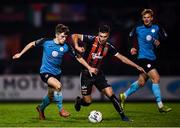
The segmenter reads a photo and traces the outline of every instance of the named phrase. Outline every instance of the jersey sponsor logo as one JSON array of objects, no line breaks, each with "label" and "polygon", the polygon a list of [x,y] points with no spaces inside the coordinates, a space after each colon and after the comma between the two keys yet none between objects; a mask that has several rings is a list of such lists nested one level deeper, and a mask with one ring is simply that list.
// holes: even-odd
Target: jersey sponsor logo
[{"label": "jersey sponsor logo", "polygon": [[57,57],[58,56],[58,52],[57,51],[53,51],[52,54],[53,57]]},{"label": "jersey sponsor logo", "polygon": [[61,52],[65,50],[64,49],[63,47],[60,47],[60,50]]},{"label": "jersey sponsor logo", "polygon": [[97,53],[92,53],[92,58],[94,59],[98,58],[96,59],[102,59],[104,57],[99,55],[101,54],[100,51],[97,55]]},{"label": "jersey sponsor logo", "polygon": [[155,29],[151,29],[151,32],[154,33],[155,33],[156,30]]},{"label": "jersey sponsor logo", "polygon": [[152,36],[151,35],[147,35],[146,38],[147,41],[151,41],[152,40]]}]

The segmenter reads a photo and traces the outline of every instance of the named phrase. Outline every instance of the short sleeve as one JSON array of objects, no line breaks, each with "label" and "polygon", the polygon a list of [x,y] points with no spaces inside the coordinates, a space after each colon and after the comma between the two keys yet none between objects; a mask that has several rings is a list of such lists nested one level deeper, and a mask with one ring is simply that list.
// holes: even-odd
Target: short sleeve
[{"label": "short sleeve", "polygon": [[88,42],[89,43],[93,41],[94,41],[96,36],[88,35],[83,35],[83,40],[81,41],[86,42]]},{"label": "short sleeve", "polygon": [[41,38],[35,41],[35,45],[36,47],[41,46],[43,45],[46,40],[45,38]]},{"label": "short sleeve", "polygon": [[114,48],[116,47],[111,44],[109,44],[109,51],[110,55],[115,56],[118,52],[116,48]]}]

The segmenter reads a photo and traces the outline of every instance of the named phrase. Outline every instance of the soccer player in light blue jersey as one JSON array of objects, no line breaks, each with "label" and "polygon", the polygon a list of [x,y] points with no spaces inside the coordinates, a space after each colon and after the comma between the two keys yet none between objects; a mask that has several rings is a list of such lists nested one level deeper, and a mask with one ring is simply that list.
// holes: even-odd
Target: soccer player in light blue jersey
[{"label": "soccer player in light blue jersey", "polygon": [[131,43],[132,44],[133,44],[133,40],[134,38],[137,43],[133,45],[132,46],[130,51],[131,55],[136,55],[137,53],[138,64],[142,67],[143,67],[146,72],[147,73],[142,72],[139,76],[138,80],[131,84],[131,86],[124,93],[120,93],[119,98],[120,96],[121,102],[121,104],[124,108],[124,103],[126,98],[136,92],[139,88],[144,86],[148,79],[149,78],[151,79],[152,83],[152,91],[155,97],[157,104],[159,112],[166,112],[164,113],[171,111],[172,109],[168,107],[163,105],[161,95],[159,84],[160,82],[160,77],[157,70],[156,69],[156,59],[155,50],[160,44],[160,40],[166,39],[167,35],[165,31],[165,30],[158,25],[153,23],[153,11],[150,9],[144,9],[141,14],[143,23],[139,24],[133,28],[129,35]]},{"label": "soccer player in light blue jersey", "polygon": [[58,24],[55,29],[55,38],[53,39],[42,38],[31,42],[25,46],[25,47],[21,52],[14,55],[12,59],[18,59],[25,53],[30,49],[34,47],[39,47],[39,46],[43,47],[43,53],[42,62],[40,70],[40,74],[41,78],[44,82],[48,84],[48,93],[43,99],[41,104],[36,107],[37,110],[39,114],[39,119],[44,121],[45,117],[44,112],[45,108],[49,105],[51,101],[56,101],[59,112],[59,116],[66,117],[70,116],[70,113],[64,109],[62,105],[63,97],[61,89],[62,89],[62,85],[60,80],[61,74],[61,65],[63,57],[65,53],[69,52],[82,64],[86,67],[91,74],[96,74],[97,70],[96,68],[93,68],[86,63],[86,62],[81,56],[77,55],[75,51],[66,41],[69,31],[68,27],[62,24]]}]

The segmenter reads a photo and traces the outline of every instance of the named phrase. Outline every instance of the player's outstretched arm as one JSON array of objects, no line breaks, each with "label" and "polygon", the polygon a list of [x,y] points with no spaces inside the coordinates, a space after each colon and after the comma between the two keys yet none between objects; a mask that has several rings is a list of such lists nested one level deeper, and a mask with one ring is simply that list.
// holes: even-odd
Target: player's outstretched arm
[{"label": "player's outstretched arm", "polygon": [[126,57],[122,55],[119,53],[118,52],[115,56],[124,63],[134,67],[138,69],[140,71],[146,73],[144,69],[138,65],[136,64],[132,61]]},{"label": "player's outstretched arm", "polygon": [[80,47],[78,43],[79,39],[81,41],[83,41],[83,35],[81,34],[72,34],[71,38],[72,36],[72,41],[76,50],[81,53],[85,51],[84,47]]},{"label": "player's outstretched arm", "polygon": [[98,71],[98,69],[96,68],[91,67],[82,57],[76,57],[76,58],[79,62],[80,63],[87,68],[91,76],[93,75],[91,74],[95,74],[96,75]]},{"label": "player's outstretched arm", "polygon": [[25,46],[21,52],[20,53],[16,53],[12,58],[14,59],[18,59],[26,52],[30,49],[35,46],[35,41],[34,41],[32,42],[31,42]]}]

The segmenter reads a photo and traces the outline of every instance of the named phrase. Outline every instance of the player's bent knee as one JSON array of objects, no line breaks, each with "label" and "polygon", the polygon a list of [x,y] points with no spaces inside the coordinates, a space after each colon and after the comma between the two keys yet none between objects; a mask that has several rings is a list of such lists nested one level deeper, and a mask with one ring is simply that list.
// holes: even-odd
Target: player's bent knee
[{"label": "player's bent knee", "polygon": [[61,86],[56,86],[55,89],[57,91],[61,91]]}]

